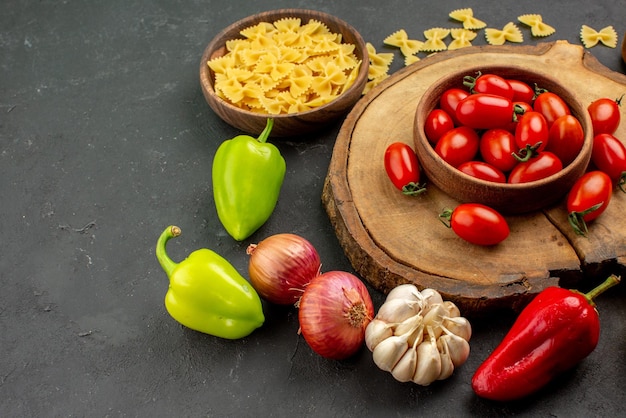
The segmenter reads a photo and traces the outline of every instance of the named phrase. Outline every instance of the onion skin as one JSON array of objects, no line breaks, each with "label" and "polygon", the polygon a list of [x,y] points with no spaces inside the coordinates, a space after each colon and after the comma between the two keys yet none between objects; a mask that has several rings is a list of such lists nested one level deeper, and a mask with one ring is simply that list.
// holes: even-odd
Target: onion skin
[{"label": "onion skin", "polygon": [[321,262],[318,252],[310,242],[298,235],[285,233],[273,235],[256,244],[251,244],[246,251],[250,256],[248,272],[251,284],[262,298],[272,303],[282,305],[292,305],[298,302],[306,287],[312,279],[320,274]]},{"label": "onion skin", "polygon": [[361,280],[352,274],[341,271],[331,271],[319,275],[310,282],[302,296],[299,306],[299,319],[301,332],[305,340],[314,352],[326,358],[338,360],[346,359],[356,353],[363,346],[367,326],[374,317],[374,307],[369,292]]}]

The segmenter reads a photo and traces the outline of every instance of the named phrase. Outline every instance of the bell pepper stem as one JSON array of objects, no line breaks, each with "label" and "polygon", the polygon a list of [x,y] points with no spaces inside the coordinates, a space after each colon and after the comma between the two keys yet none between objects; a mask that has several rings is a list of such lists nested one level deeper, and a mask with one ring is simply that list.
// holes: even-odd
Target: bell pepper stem
[{"label": "bell pepper stem", "polygon": [[273,127],[274,121],[272,118],[268,118],[267,121],[266,126],[257,139],[260,143],[265,143],[269,137],[271,131]]},{"label": "bell pepper stem", "polygon": [[157,242],[156,247],[156,256],[161,266],[166,273],[169,278],[177,264],[168,255],[166,251],[166,245],[168,241],[172,238],[179,236],[181,233],[181,229],[177,226],[171,226],[167,227],[160,236]]},{"label": "bell pepper stem", "polygon": [[584,295],[585,297],[591,305],[595,306],[593,299],[595,298],[610,288],[616,285],[621,282],[621,277],[616,275],[612,274],[602,283]]}]

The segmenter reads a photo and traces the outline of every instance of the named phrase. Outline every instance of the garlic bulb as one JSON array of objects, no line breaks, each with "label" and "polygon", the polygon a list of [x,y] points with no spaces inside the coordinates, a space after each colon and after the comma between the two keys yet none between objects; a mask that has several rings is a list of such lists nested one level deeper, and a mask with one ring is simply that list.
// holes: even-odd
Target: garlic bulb
[{"label": "garlic bulb", "polygon": [[457,306],[452,301],[444,301],[440,293],[433,289],[428,288],[421,291],[413,284],[403,284],[391,290],[376,316],[366,328],[366,345],[373,354],[374,363],[382,370],[390,372],[395,379],[402,382],[413,382],[420,385],[426,386],[437,380],[442,380],[451,376],[455,368],[464,364],[469,355],[469,342],[472,332],[470,322],[462,316]]}]

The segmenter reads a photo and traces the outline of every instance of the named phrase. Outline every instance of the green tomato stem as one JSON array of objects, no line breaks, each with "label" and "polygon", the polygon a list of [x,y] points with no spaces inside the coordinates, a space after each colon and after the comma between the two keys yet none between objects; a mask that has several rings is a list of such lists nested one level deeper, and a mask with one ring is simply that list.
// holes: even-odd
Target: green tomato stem
[{"label": "green tomato stem", "polygon": [[448,228],[451,228],[451,219],[453,211],[453,209],[445,208],[439,216],[439,220]]},{"label": "green tomato stem", "polygon": [[163,232],[158,239],[156,246],[156,256],[161,266],[166,273],[169,278],[177,265],[168,255],[166,251],[166,245],[168,241],[172,238],[179,236],[181,233],[181,229],[177,226],[171,226],[167,227]]}]

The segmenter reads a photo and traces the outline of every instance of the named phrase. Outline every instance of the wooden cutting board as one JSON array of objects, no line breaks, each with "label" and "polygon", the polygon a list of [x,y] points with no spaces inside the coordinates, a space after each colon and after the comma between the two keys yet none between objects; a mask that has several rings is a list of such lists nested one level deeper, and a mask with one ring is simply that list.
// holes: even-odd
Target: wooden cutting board
[{"label": "wooden cutting board", "polygon": [[[361,99],[347,117],[337,137],[323,191],[322,201],[340,242],[355,271],[377,289],[385,293],[401,283],[415,283],[419,288],[432,287],[458,304],[466,315],[478,315],[502,308],[520,310],[536,294],[549,285],[586,288],[612,273],[622,274],[626,269],[626,195],[617,189],[606,212],[591,225],[588,239],[575,235],[568,223],[564,201],[544,210],[517,216],[506,216],[512,233],[505,241],[495,247],[479,247],[463,241],[441,223],[438,216],[443,208],[453,208],[459,203],[431,184],[426,193],[417,197],[406,197],[391,185],[384,171],[383,156],[386,148],[391,142],[402,141],[413,147],[412,128],[414,113],[421,96],[431,84],[454,69],[474,67],[478,63],[501,65],[510,63],[546,71],[577,93],[586,106],[599,97],[617,98],[626,91],[626,76],[612,71],[600,64],[587,50],[563,41],[532,46],[481,46],[435,54],[397,72]],[[622,122],[615,136],[626,141],[626,117],[622,109]]]}]

